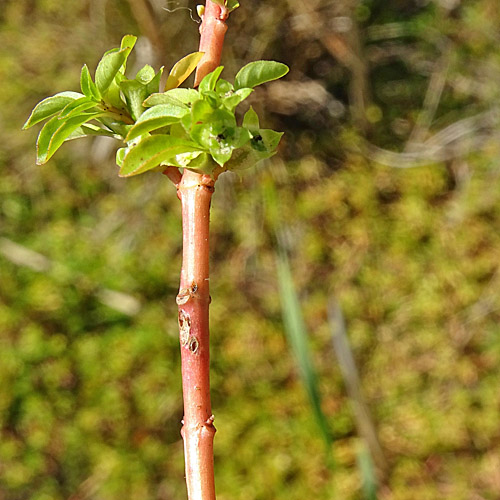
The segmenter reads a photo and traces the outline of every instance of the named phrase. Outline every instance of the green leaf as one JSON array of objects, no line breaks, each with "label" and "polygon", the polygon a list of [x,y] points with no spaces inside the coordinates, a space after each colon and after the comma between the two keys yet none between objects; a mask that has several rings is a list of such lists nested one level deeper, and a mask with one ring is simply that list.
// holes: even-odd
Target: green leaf
[{"label": "green leaf", "polygon": [[47,98],[38,103],[33,110],[22,129],[26,129],[44,120],[61,111],[63,108],[76,99],[83,97],[82,94],[75,92],[62,92]]},{"label": "green leaf", "polygon": [[228,97],[223,97],[222,102],[225,107],[231,110],[233,110],[254,91],[250,88],[242,88],[232,93]]},{"label": "green leaf", "polygon": [[156,135],[145,138],[141,141],[128,152],[124,158],[123,163],[119,174],[122,178],[142,173],[152,169],[162,164],[166,164],[177,155],[199,150],[198,146],[191,142],[166,135]]},{"label": "green leaf", "polygon": [[192,120],[194,124],[204,123],[208,120],[211,120],[214,110],[207,101],[203,100],[199,100],[192,105],[191,112]]},{"label": "green leaf", "polygon": [[165,89],[166,91],[172,89],[179,87],[191,74],[195,69],[198,63],[201,59],[204,53],[202,52],[195,52],[186,56],[177,62],[172,69],[168,77]]},{"label": "green leaf", "polygon": [[104,55],[97,67],[95,78],[97,87],[101,95],[105,95],[120,69],[125,60],[127,55],[125,51],[120,51],[117,49],[113,49],[113,50]]},{"label": "green leaf", "polygon": [[122,167],[124,158],[127,153],[129,149],[130,148],[119,148],[116,153],[116,162],[117,166],[121,168]]},{"label": "green leaf", "polygon": [[175,123],[169,126],[169,135],[173,137],[182,138],[186,139],[187,138],[185,129],[184,128],[180,122],[179,123]]},{"label": "green leaf", "polygon": [[239,2],[236,0],[226,0],[226,7],[229,13],[230,12],[231,12],[240,6]]},{"label": "green leaf", "polygon": [[173,89],[165,93],[165,95],[169,95],[177,99],[186,105],[190,107],[194,104],[193,103],[200,99],[200,95],[198,91],[194,89],[182,89]]},{"label": "green leaf", "polygon": [[149,67],[151,71],[143,69],[144,70],[143,75],[146,79],[142,82],[136,78],[135,80],[124,80],[119,84],[126,101],[128,109],[133,119],[136,121],[145,110],[144,102],[146,98],[159,89],[160,81],[162,75],[163,67],[155,76],[153,68]]},{"label": "green leaf", "polygon": [[149,65],[145,65],[142,69],[137,72],[135,79],[139,82],[143,84],[146,84],[150,82],[155,76],[155,72],[153,68]]},{"label": "green leaf", "polygon": [[81,126],[76,129],[66,138],[64,142],[71,140],[80,138],[88,136],[102,136],[111,137],[116,139],[120,139],[120,137],[110,131],[93,124],[86,124]]},{"label": "green leaf", "polygon": [[178,154],[172,160],[172,165],[183,168],[185,168],[192,162],[201,155],[204,154],[200,151],[190,151],[190,152]]},{"label": "green leaf", "polygon": [[234,90],[234,86],[228,81],[223,79],[219,79],[216,84],[216,88],[215,89],[218,94],[222,97],[223,97],[227,94],[228,94]]},{"label": "green leaf", "polygon": [[259,118],[257,114],[254,110],[252,106],[251,106],[245,114],[243,120],[243,126],[252,132],[258,133],[259,127]]},{"label": "green leaf", "polygon": [[263,144],[267,155],[265,158],[269,157],[275,154],[275,152],[283,135],[283,132],[278,132],[271,129],[259,129],[259,135],[252,137],[251,144],[254,150],[261,150],[256,144]]},{"label": "green leaf", "polygon": [[136,80],[123,80],[120,84],[120,88],[125,98],[129,112],[134,120],[138,119],[145,109],[142,104],[147,95],[147,90],[145,85]]},{"label": "green leaf", "polygon": [[96,102],[88,97],[82,97],[70,103],[63,109],[59,115],[59,119],[65,118],[79,114],[84,112],[91,108],[96,106]]},{"label": "green leaf", "polygon": [[140,136],[163,127],[180,121],[185,114],[189,113],[189,109],[185,107],[180,107],[168,104],[164,105],[159,105],[149,108],[143,113],[132,127],[127,135],[126,140],[128,142]]},{"label": "green leaf", "polygon": [[176,105],[183,104],[190,107],[195,102],[200,99],[200,94],[196,90],[192,89],[179,88],[170,90],[164,93],[153,93],[144,101],[143,106],[149,107],[160,104],[171,104]]},{"label": "green leaf", "polygon": [[219,108],[221,104],[221,99],[218,94],[214,91],[206,91],[203,95],[203,99],[208,103],[209,103],[212,108],[215,109]]},{"label": "green leaf", "polygon": [[84,95],[88,98],[93,99],[97,101],[101,101],[101,96],[99,91],[96,85],[93,81],[88,68],[87,65],[83,65],[81,72],[80,83],[81,89]]},{"label": "green leaf", "polygon": [[107,129],[111,130],[117,137],[124,140],[130,129],[133,125],[128,125],[119,120],[115,117],[111,116],[107,113],[102,114],[104,115],[98,117],[97,121],[104,125]]},{"label": "green leaf", "polygon": [[219,66],[213,71],[205,76],[200,83],[198,89],[201,93],[205,93],[209,91],[214,91],[216,86],[217,81],[224,68],[223,66]]},{"label": "green leaf", "polygon": [[197,172],[206,174],[211,175],[213,171],[218,165],[213,159],[210,154],[206,153],[202,153],[195,158],[185,167]]},{"label": "green leaf", "polygon": [[119,49],[112,49],[105,54],[97,66],[95,78],[97,87],[101,95],[104,95],[111,85],[119,72],[124,73],[127,59],[136,42],[137,38],[131,35],[127,35],[122,39],[121,48]]},{"label": "green leaf", "polygon": [[154,93],[159,91],[160,83],[161,78],[163,73],[163,66],[150,81],[146,84],[146,88],[147,94],[148,96]]},{"label": "green leaf", "polygon": [[247,87],[251,88],[264,83],[281,78],[288,73],[289,69],[286,65],[275,61],[256,61],[248,64],[241,69],[237,74],[235,80],[235,88],[239,89]]},{"label": "green leaf", "polygon": [[86,123],[80,127],[85,135],[98,136],[102,136],[111,137],[119,140],[122,138],[115,133],[111,131],[90,123]]},{"label": "green leaf", "polygon": [[106,93],[105,98],[105,102],[118,109],[122,110],[126,110],[126,105],[123,101],[121,95],[121,91],[120,86],[121,82],[125,80],[125,76],[120,72],[118,72],[109,87]]},{"label": "green leaf", "polygon": [[133,35],[125,35],[122,39],[121,41],[120,50],[129,50],[129,52],[133,49],[137,41],[137,37]]},{"label": "green leaf", "polygon": [[227,170],[235,171],[247,169],[252,167],[262,160],[270,158],[276,153],[276,149],[283,134],[272,130],[260,129],[258,135],[253,137],[248,143],[241,148],[235,150],[230,160],[225,165]]},{"label": "green leaf", "polygon": [[81,115],[72,117],[65,120],[61,120],[57,116],[48,121],[41,131],[37,141],[37,165],[45,164],[53,155],[70,135],[84,123],[95,118],[102,113],[90,113],[92,114]]},{"label": "green leaf", "polygon": [[214,160],[222,166],[231,158],[233,150],[239,146],[240,136],[237,132],[236,121],[234,115],[228,111],[223,109],[217,109],[200,120],[194,119],[192,129],[190,134],[192,139],[201,145],[204,149],[208,149]]},{"label": "green leaf", "polygon": [[181,122],[186,132],[190,133],[194,125],[199,125],[204,124],[208,119],[209,121],[214,109],[204,100],[197,100],[193,105],[191,109],[191,113],[184,115]]}]

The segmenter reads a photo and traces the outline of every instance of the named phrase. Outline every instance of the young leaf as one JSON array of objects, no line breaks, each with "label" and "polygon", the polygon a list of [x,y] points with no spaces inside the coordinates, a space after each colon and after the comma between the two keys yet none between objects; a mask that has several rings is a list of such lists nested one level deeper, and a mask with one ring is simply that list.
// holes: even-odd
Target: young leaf
[{"label": "young leaf", "polygon": [[213,159],[210,154],[206,153],[202,153],[191,161],[185,167],[200,173],[211,175],[213,171],[218,165]]},{"label": "young leaf", "polygon": [[147,94],[148,96],[154,93],[159,91],[160,83],[161,78],[163,73],[163,67],[160,68],[160,69],[152,79],[145,85],[146,87]]},{"label": "young leaf", "polygon": [[198,120],[193,117],[194,124],[191,131],[191,138],[201,145],[204,149],[208,149],[214,160],[222,166],[230,159],[232,152],[238,145],[237,143],[240,137],[236,135],[236,123],[234,115],[228,111],[223,109],[217,109],[202,120]]},{"label": "young leaf", "polygon": [[144,139],[131,149],[125,156],[119,174],[122,177],[126,177],[139,174],[152,169],[161,164],[166,164],[178,154],[186,153],[199,150],[198,146],[191,142],[166,135],[154,135]]},{"label": "young leaf", "polygon": [[219,66],[213,71],[205,76],[200,83],[198,89],[201,93],[205,93],[209,91],[214,91],[218,79],[224,68],[223,66]]},{"label": "young leaf", "polygon": [[147,93],[146,86],[137,80],[123,80],[119,85],[127,103],[127,107],[133,119],[137,120],[144,110],[143,103],[148,94]]},{"label": "young leaf", "polygon": [[118,109],[122,110],[126,110],[126,105],[123,101],[121,95],[120,83],[125,80],[125,76],[119,71],[115,76],[108,89],[105,95],[105,102]]},{"label": "young leaf", "polygon": [[66,138],[64,142],[71,140],[80,138],[88,136],[104,136],[119,139],[121,138],[112,132],[102,128],[93,124],[86,124],[81,126],[76,129]]},{"label": "young leaf", "polygon": [[143,105],[149,107],[160,104],[171,104],[178,105],[181,103],[187,106],[191,106],[196,101],[200,99],[199,93],[195,89],[176,88],[163,93],[155,93],[150,95],[144,102]]},{"label": "young leaf", "polygon": [[168,77],[165,89],[166,91],[172,89],[179,87],[191,74],[195,69],[198,63],[201,59],[204,53],[202,52],[195,52],[186,56],[177,62],[172,69]]},{"label": "young leaf", "polygon": [[75,92],[62,92],[47,98],[36,105],[22,129],[26,129],[48,118],[62,110],[63,108],[76,99],[83,97],[82,94]]},{"label": "young leaf", "polygon": [[233,110],[254,91],[250,88],[241,88],[227,96],[223,98],[222,102],[225,107],[231,110]]},{"label": "young leaf", "polygon": [[113,49],[105,53],[105,54],[97,66],[95,78],[97,87],[102,96],[104,95],[114,80],[118,72],[124,73],[127,59],[136,42],[137,38],[131,35],[127,35],[122,39],[121,48],[119,49]]},{"label": "young leaf", "polygon": [[76,116],[65,120],[60,120],[57,116],[52,118],[42,129],[37,140],[37,165],[45,164],[53,155],[70,135],[84,123],[99,116],[100,112]]},{"label": "young leaf", "polygon": [[70,103],[63,109],[59,115],[59,119],[65,118],[79,114],[84,112],[91,108],[96,106],[96,102],[88,97],[82,97],[77,99]]},{"label": "young leaf", "polygon": [[111,131],[90,123],[86,123],[80,127],[83,132],[87,137],[88,135],[95,136],[104,136],[114,138],[120,140],[121,137]]},{"label": "young leaf", "polygon": [[192,162],[201,155],[205,154],[200,151],[191,151],[187,153],[182,153],[175,156],[176,157],[172,159],[172,165],[178,167],[185,168]]},{"label": "young leaf", "polygon": [[275,61],[256,61],[248,64],[241,69],[237,74],[235,78],[235,89],[239,89],[247,87],[251,88],[264,83],[281,78],[288,73],[289,69],[286,65]]},{"label": "young leaf", "polygon": [[203,95],[203,99],[214,109],[215,109],[219,108],[221,103],[221,99],[218,94],[214,91],[206,91]]},{"label": "young leaf", "polygon": [[118,167],[122,167],[123,162],[124,158],[128,151],[128,148],[119,148],[116,153],[116,157],[115,160]]},{"label": "young leaf", "polygon": [[153,68],[149,65],[145,65],[136,75],[135,80],[143,84],[146,84],[150,82],[155,76],[155,72]]},{"label": "young leaf", "polygon": [[235,150],[230,160],[225,165],[227,170],[235,171],[247,169],[252,167],[262,160],[272,157],[276,152],[277,146],[283,134],[272,130],[267,130],[261,129],[259,135],[255,136],[245,145],[241,148]]},{"label": "young leaf", "polygon": [[106,113],[96,119],[96,120],[114,133],[115,137],[119,139],[124,140],[130,129],[132,125],[127,125],[122,121],[113,116],[108,113]]},{"label": "young leaf", "polygon": [[226,5],[226,9],[229,11],[227,12],[231,12],[240,6],[239,2],[236,0],[225,0]]},{"label": "young leaf", "polygon": [[86,64],[82,67],[80,81],[81,89],[84,95],[88,98],[93,99],[100,102],[101,96],[96,85],[93,81],[88,68]]},{"label": "young leaf", "polygon": [[217,82],[215,90],[222,97],[223,97],[234,90],[234,86],[228,81],[223,79],[219,79]]},{"label": "young leaf", "polygon": [[127,52],[114,49],[114,51],[109,52],[102,58],[97,67],[95,77],[97,87],[102,96],[104,95],[114,80],[116,75],[125,61]]},{"label": "young leaf", "polygon": [[167,104],[168,105],[158,105],[148,109],[140,116],[127,135],[126,140],[128,142],[153,130],[156,130],[172,123],[180,122],[181,118],[186,114],[189,113],[189,109],[185,107],[180,107]]},{"label": "young leaf", "polygon": [[247,128],[249,130],[253,133],[257,134],[259,129],[259,119],[257,114],[254,110],[252,106],[251,106],[245,114],[243,120],[243,127]]},{"label": "young leaf", "polygon": [[271,129],[259,129],[259,135],[253,137],[250,142],[255,151],[260,149],[257,145],[261,143],[264,145],[267,156],[265,157],[269,157],[275,154],[276,150],[283,135],[283,132],[278,132]]},{"label": "young leaf", "polygon": [[181,122],[186,131],[186,132],[190,133],[193,126],[198,126],[204,124],[207,120],[209,121],[214,110],[205,100],[197,100],[193,105],[191,109],[191,113],[184,115]]},{"label": "young leaf", "polygon": [[137,41],[137,37],[133,35],[124,35],[121,41],[120,50],[124,50],[127,49],[130,51],[133,49]]}]

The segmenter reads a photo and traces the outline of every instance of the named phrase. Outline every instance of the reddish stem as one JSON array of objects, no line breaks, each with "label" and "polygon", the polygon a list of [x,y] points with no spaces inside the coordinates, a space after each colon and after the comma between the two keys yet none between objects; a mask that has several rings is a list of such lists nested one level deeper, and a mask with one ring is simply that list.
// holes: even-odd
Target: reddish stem
[{"label": "reddish stem", "polygon": [[214,190],[214,182],[209,176],[201,175],[185,169],[177,192],[182,204],[183,238],[183,262],[181,274],[180,290],[177,299],[179,310],[179,322],[182,364],[182,378],[184,401],[184,419],[182,432],[185,454],[186,478],[189,500],[215,500],[213,460],[213,439],[215,432],[210,400],[209,362],[209,221],[211,196]]},{"label": "reddish stem", "polygon": [[205,53],[198,65],[195,80],[194,86],[197,87],[203,78],[219,66],[221,58],[224,37],[227,30],[227,26],[224,21],[228,18],[226,9],[211,1],[207,0],[202,23],[200,27],[200,40],[199,51]]},{"label": "reddish stem", "polygon": [[[212,177],[185,169],[180,180],[178,170],[168,169],[165,172],[177,187],[182,206],[183,240],[183,259],[181,275],[180,289],[177,299],[178,308],[182,366],[182,379],[184,403],[184,416],[182,432],[184,443],[186,479],[189,500],[215,500],[213,441],[215,430],[210,399],[209,366],[209,230],[210,205],[215,180],[223,169],[217,169]],[[201,28],[200,51],[205,53],[197,69],[195,87],[209,73],[219,65],[226,28],[224,21],[228,13],[218,5],[207,0]]]}]

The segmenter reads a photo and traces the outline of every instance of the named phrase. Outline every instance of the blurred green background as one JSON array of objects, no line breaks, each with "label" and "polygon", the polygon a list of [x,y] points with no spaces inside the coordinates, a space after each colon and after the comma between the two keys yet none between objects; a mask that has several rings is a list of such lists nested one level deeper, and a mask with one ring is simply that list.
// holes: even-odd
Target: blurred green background
[{"label": "blurred green background", "polygon": [[[241,176],[224,174],[213,198],[211,257],[212,394],[218,432],[215,440],[217,492],[220,500],[378,499],[387,500],[494,500],[500,498],[500,296],[500,117],[500,8],[497,0],[274,0],[241,0],[242,6],[231,15],[224,54],[225,77],[230,79],[242,64],[260,58],[281,60],[292,68],[286,79],[260,88],[251,99],[270,128],[287,131],[278,156]],[[175,298],[181,259],[180,207],[173,186],[158,173],[120,180],[114,161],[115,144],[105,139],[72,141],[44,167],[35,166],[35,130],[19,131],[34,104],[61,90],[78,90],[80,67],[86,62],[92,71],[104,51],[117,45],[124,33],[141,36],[132,63],[170,67],[182,56],[197,49],[198,39],[193,2],[153,0],[2,0],[0,13],[0,500],[93,500],[140,499],[179,500],[185,498],[182,443],[179,432],[182,409]]]}]

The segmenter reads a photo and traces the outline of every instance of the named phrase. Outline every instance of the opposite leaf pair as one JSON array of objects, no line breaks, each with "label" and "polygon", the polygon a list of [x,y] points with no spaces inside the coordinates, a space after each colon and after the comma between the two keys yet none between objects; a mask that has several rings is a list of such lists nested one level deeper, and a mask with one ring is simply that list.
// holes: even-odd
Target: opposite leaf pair
[{"label": "opposite leaf pair", "polygon": [[203,54],[198,52],[188,55],[175,64],[168,77],[164,93],[158,93],[163,68],[157,73],[148,65],[141,69],[132,81],[125,77],[127,59],[137,39],[127,34],[123,39],[120,47],[106,52],[97,67],[94,82],[86,65],[82,68],[81,79],[82,94],[74,92],[63,92],[42,101],[35,107],[24,128],[50,118],[41,131],[37,143],[37,164],[44,164],[65,141],[89,135],[106,135],[124,141],[127,145],[117,151],[117,163],[120,167],[120,176],[131,176],[154,169],[164,170],[167,165],[186,168],[210,174],[218,166],[225,170],[236,170],[250,167],[260,160],[273,156],[282,134],[270,130],[260,129],[258,117],[252,108],[248,110],[240,127],[236,122],[235,108],[253,92],[253,87],[284,76],[289,70],[284,64],[271,61],[259,61],[248,64],[237,73],[234,84],[220,78],[223,68],[219,67],[203,79],[197,90],[178,88],[194,70]]}]

